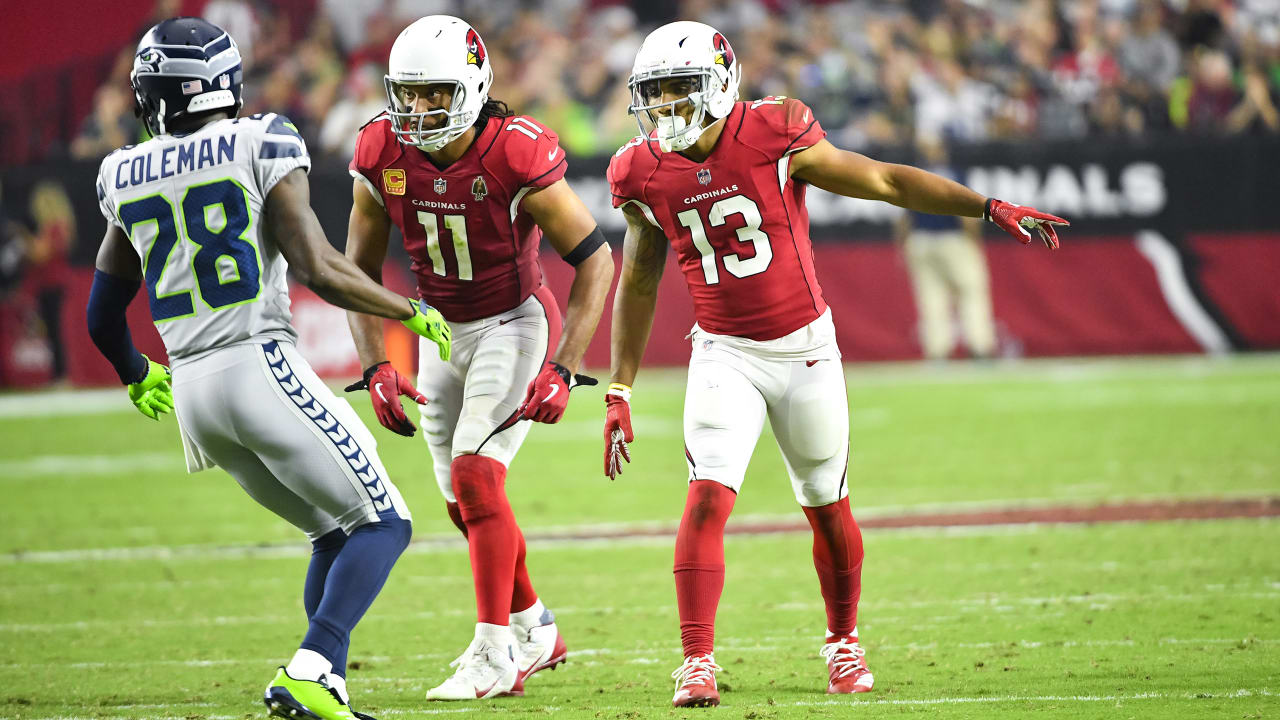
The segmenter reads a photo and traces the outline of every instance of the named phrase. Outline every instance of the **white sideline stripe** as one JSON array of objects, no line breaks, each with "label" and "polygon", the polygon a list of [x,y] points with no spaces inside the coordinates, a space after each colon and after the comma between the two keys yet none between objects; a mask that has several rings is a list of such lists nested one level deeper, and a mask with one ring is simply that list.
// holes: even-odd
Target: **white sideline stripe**
[{"label": "white sideline stripe", "polygon": [[1198,301],[1188,286],[1181,259],[1176,250],[1163,235],[1153,230],[1144,230],[1137,233],[1136,242],[1139,252],[1148,259],[1154,269],[1160,289],[1170,310],[1189,334],[1209,353],[1222,354],[1232,350],[1230,342],[1222,331]]},{"label": "white sideline stripe", "polygon": [[0,394],[0,419],[71,416],[113,413],[136,412],[124,391],[119,388],[81,389],[67,391],[44,391]]},{"label": "white sideline stripe", "polygon": [[[280,558],[309,556],[311,550],[308,544],[291,542],[235,545],[186,545],[18,551],[0,552],[0,567],[8,565],[117,561],[148,561],[162,559]],[[676,526],[674,522],[639,521],[632,522],[526,528],[526,532],[534,535],[575,534],[581,537],[549,538],[528,538],[529,546],[545,550],[602,547],[629,547],[660,546],[674,543]],[[1140,501],[1246,500],[1275,497],[1273,492],[1243,492],[1219,494],[1210,498],[1200,495],[1137,495],[1118,498],[1005,500],[874,507],[856,510],[855,515],[863,518],[904,514],[942,514],[967,511],[1023,509],[1060,506],[1083,507]],[[1043,531],[1082,530],[1091,526],[1081,523],[995,523],[986,525],[934,526],[887,528],[868,528],[863,532],[886,536],[941,537],[1033,534]],[[809,533],[810,529],[801,526],[798,513],[744,515],[729,523],[729,528],[754,523],[795,524],[795,530],[762,533],[738,532],[736,537],[759,537],[766,534]],[[428,554],[466,549],[465,539],[452,533],[413,539],[405,554]],[[1275,517],[1223,519],[1229,521],[1277,522]],[[594,533],[610,536],[589,537]]]},{"label": "white sideline stripe", "polygon": [[[1278,353],[1251,353],[1247,355],[1207,356],[1201,355],[1085,357],[1079,358],[1033,358],[998,362],[987,367],[957,362],[941,366],[917,361],[906,362],[846,364],[846,376],[851,389],[892,385],[925,386],[1032,380],[1052,384],[1092,383],[1107,378],[1146,377],[1192,377],[1221,376],[1273,368],[1280,359]],[[22,391],[0,394],[0,420],[135,412],[125,393],[117,388]],[[681,368],[652,368],[641,373],[646,386],[666,387],[670,391],[684,386],[687,371]],[[856,420],[858,409],[855,403],[852,415]],[[599,428],[593,423],[593,432]]]},{"label": "white sideline stripe", "polygon": [[[925,706],[976,704],[1001,704],[1022,702],[1045,703],[1089,703],[1152,700],[1182,700],[1272,698],[1278,694],[1268,688],[1243,688],[1218,694],[1201,691],[1176,693],[1149,692],[1130,694],[1095,695],[1013,695],[974,697],[906,698],[885,699],[873,698],[846,698],[827,700],[806,700],[749,704],[730,701],[721,707],[727,710],[751,708],[798,707]],[[490,702],[469,707],[440,708],[387,709],[377,711],[378,716],[411,716],[480,713],[492,714],[495,710]],[[102,720],[102,714],[91,716],[64,715],[48,716],[23,716],[23,720]],[[638,707],[629,705],[598,705],[585,703],[574,710],[619,711],[636,711]],[[526,712],[556,712],[567,709],[561,706],[525,704],[519,710]],[[241,720],[245,715],[200,715],[207,720]],[[186,720],[188,715],[155,716],[152,720]],[[144,706],[150,708],[171,708],[175,709],[198,706],[185,704]],[[110,709],[129,709],[128,706],[98,706],[93,708]],[[655,701],[654,707],[662,707]]]},{"label": "white sideline stripe", "polygon": [[0,482],[21,482],[29,480],[33,476],[64,475],[73,480],[88,475],[121,474],[147,470],[179,469],[183,467],[181,455],[166,453],[135,453],[116,455],[62,454],[40,455],[18,459],[0,460]]}]

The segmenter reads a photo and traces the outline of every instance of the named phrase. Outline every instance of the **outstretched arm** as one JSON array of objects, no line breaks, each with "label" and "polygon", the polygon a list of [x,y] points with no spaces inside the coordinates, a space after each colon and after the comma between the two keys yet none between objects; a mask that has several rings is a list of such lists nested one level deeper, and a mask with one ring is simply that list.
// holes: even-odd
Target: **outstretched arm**
[{"label": "outstretched arm", "polygon": [[1070,224],[1061,218],[1024,207],[985,197],[952,180],[912,166],[880,162],[859,154],[839,149],[823,140],[795,154],[790,165],[791,176],[833,193],[851,197],[882,201],[920,212],[989,219],[1023,243],[1030,242],[1030,229],[1038,231],[1048,247],[1056,249],[1059,243],[1054,225]]},{"label": "outstretched arm", "polygon": [[290,172],[272,188],[266,200],[266,226],[288,262],[295,277],[327,302],[352,311],[372,314],[403,321],[413,318],[417,312],[407,299],[378,284],[329,244],[309,202],[309,188],[305,172],[299,168]]}]

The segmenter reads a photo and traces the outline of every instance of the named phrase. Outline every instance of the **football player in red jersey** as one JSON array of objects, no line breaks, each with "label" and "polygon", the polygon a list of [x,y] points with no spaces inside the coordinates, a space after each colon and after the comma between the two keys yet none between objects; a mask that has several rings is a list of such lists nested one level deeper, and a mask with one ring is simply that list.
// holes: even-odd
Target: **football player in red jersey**
[{"label": "football player in red jersey", "polygon": [[[424,433],[451,519],[468,539],[479,616],[473,642],[454,664],[457,672],[427,694],[428,699],[457,700],[523,693],[523,683],[533,672],[562,663],[567,653],[552,616],[535,594],[525,566],[525,543],[503,489],[507,467],[530,429],[528,421],[556,423],[565,410],[571,386],[588,378],[575,375],[601,314],[613,273],[612,255],[591,214],[563,179],[567,162],[554,133],[530,118],[511,114],[504,104],[487,99],[493,76],[483,41],[469,23],[449,15],[423,17],[404,30],[392,46],[386,82],[390,108],[361,129],[350,171],[355,179],[346,254],[375,279],[380,277],[392,224],[401,231],[421,296],[448,318],[453,330],[452,358],[438,358],[432,347],[421,346],[417,387],[387,362],[381,320],[351,313],[349,322],[365,372],[365,381],[381,424],[394,432],[411,436],[416,429],[401,407],[400,394],[419,402]],[[552,247],[576,269],[563,330],[555,299],[543,284],[538,245],[544,232]]]},{"label": "football player in red jersey", "polygon": [[653,31],[640,47],[629,83],[642,134],[617,152],[608,170],[614,205],[624,211],[628,227],[612,326],[612,382],[606,395],[605,472],[613,479],[629,459],[631,386],[652,326],[656,294],[668,247],[673,248],[693,299],[696,319],[684,411],[684,431],[689,478],[687,502],[676,540],[674,572],[685,662],[675,671],[675,707],[718,705],[713,648],[715,612],[724,583],[723,531],[766,416],[773,428],[795,492],[814,532],[813,557],[826,607],[827,629],[821,656],[827,661],[828,693],[866,692],[874,685],[855,626],[863,551],[860,531],[850,511],[846,478],[849,441],[847,396],[832,319],[816,277],[804,198],[808,183],[841,195],[879,200],[922,212],[987,218],[1025,243],[1036,231],[1051,249],[1059,246],[1054,225],[1067,223],[1051,215],[984,197],[952,181],[912,167],[883,163],[832,147],[809,107],[797,100],[778,97],[736,103],[741,69],[726,38],[704,23],[675,22]]}]

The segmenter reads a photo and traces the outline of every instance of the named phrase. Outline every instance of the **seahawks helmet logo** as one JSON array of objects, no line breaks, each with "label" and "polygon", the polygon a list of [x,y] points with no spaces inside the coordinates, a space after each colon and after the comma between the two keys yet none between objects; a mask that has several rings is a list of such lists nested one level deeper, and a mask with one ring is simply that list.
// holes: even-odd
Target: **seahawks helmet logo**
[{"label": "seahawks helmet logo", "polygon": [[714,63],[723,66],[727,69],[731,69],[734,61],[734,54],[726,38],[721,33],[716,33],[713,37],[712,42],[714,53],[715,51]]},{"label": "seahawks helmet logo", "polygon": [[486,58],[486,50],[477,32],[473,29],[468,29],[466,38],[467,50],[467,63],[482,69]]}]

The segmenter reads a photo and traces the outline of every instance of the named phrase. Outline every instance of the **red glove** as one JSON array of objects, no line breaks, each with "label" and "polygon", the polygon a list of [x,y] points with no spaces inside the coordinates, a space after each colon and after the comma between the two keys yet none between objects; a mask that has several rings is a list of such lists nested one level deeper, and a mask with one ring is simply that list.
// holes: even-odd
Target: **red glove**
[{"label": "red glove", "polygon": [[525,399],[517,410],[518,418],[550,424],[558,423],[567,408],[570,389],[582,385],[596,385],[596,379],[583,375],[572,375],[568,369],[552,361],[548,361],[527,388]]},{"label": "red glove", "polygon": [[630,388],[619,383],[612,383],[606,395],[607,412],[604,433],[605,447],[604,462],[605,474],[612,481],[622,473],[622,461],[630,462],[629,443],[635,440],[631,424],[629,400]]},{"label": "red glove", "polygon": [[1060,243],[1054,225],[1069,226],[1069,222],[1064,219],[1027,207],[1005,202],[994,198],[989,198],[984,209],[984,219],[988,219],[1024,244],[1030,243],[1032,236],[1028,230],[1037,230],[1041,238],[1050,249],[1058,249]]},{"label": "red glove", "polygon": [[368,388],[376,415],[381,425],[395,433],[411,438],[415,434],[416,426],[406,417],[399,398],[403,395],[410,398],[420,405],[427,405],[427,400],[408,379],[398,373],[388,360],[368,367],[364,372],[364,380],[346,386],[345,391],[350,392]]}]

